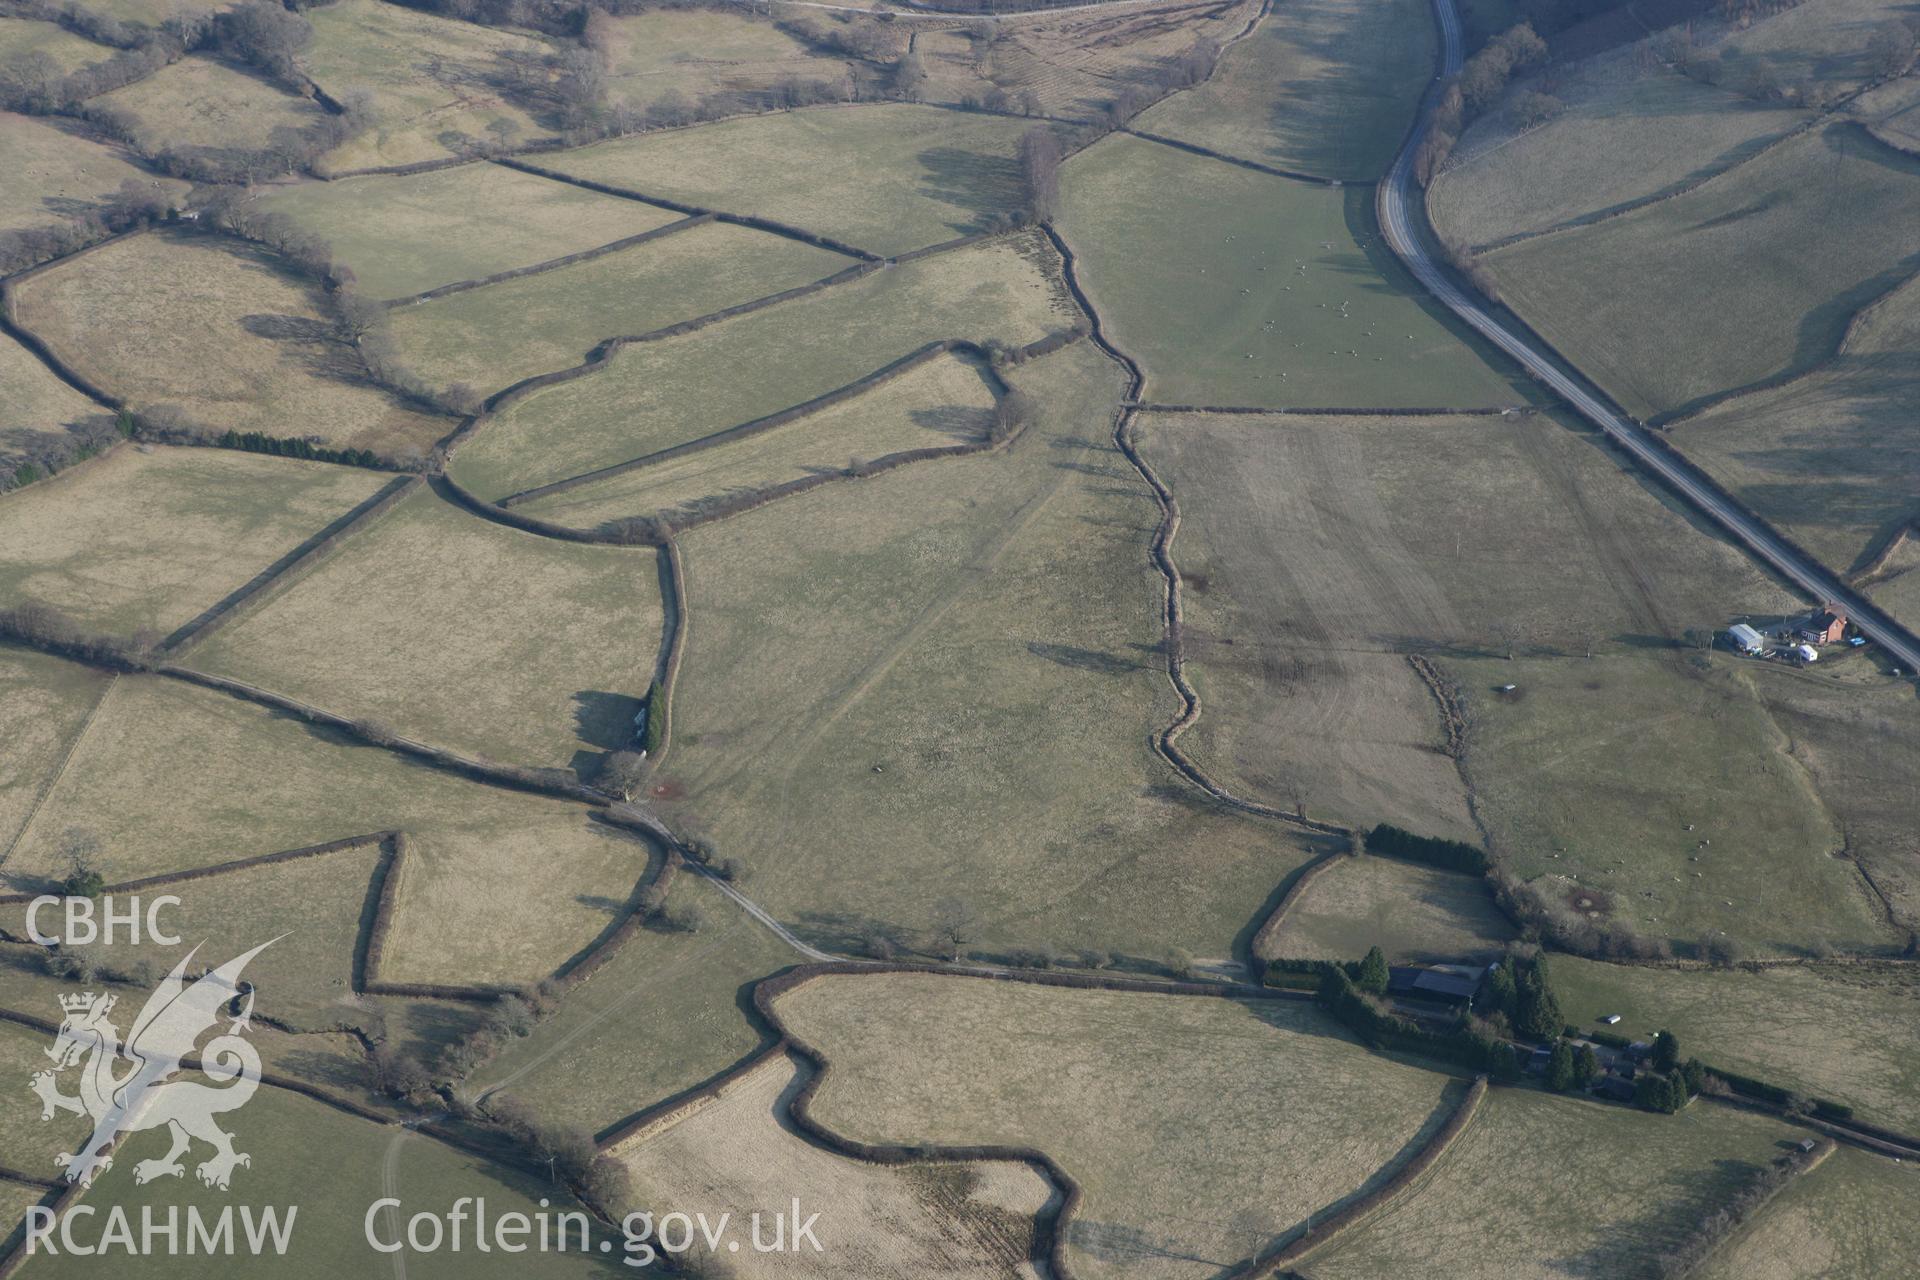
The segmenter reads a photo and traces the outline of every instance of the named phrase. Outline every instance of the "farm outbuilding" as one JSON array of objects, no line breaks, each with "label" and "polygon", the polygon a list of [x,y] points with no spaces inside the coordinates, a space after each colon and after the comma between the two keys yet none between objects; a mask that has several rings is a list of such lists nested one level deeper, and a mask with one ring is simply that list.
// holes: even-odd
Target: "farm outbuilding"
[{"label": "farm outbuilding", "polygon": [[1736,650],[1743,653],[1754,654],[1762,652],[1765,646],[1765,637],[1757,630],[1751,626],[1743,623],[1736,623],[1727,630],[1730,641]]},{"label": "farm outbuilding", "polygon": [[1461,1005],[1470,1005],[1479,988],[1483,973],[1480,969],[1456,965],[1433,965],[1429,966],[1395,966],[1390,968],[1388,993],[1393,996]]}]

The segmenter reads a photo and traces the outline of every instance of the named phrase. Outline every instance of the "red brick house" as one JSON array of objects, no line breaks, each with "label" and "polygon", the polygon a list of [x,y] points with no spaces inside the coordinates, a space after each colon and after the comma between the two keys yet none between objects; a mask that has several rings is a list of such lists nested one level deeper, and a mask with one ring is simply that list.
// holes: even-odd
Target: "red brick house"
[{"label": "red brick house", "polygon": [[1814,645],[1837,644],[1844,639],[1848,621],[1846,614],[1835,606],[1829,605],[1813,613],[1806,623],[1799,628],[1798,635],[1806,642]]}]

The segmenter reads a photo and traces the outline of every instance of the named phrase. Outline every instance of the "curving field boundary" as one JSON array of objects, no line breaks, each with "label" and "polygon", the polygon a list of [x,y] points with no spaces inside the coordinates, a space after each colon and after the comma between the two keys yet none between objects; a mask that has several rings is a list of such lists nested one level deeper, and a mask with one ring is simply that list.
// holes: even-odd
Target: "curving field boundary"
[{"label": "curving field boundary", "polygon": [[1350,849],[1337,849],[1329,851],[1300,869],[1278,902],[1253,935],[1249,945],[1251,953],[1256,961],[1269,961],[1278,957],[1275,942],[1287,915],[1299,902],[1313,883],[1342,860],[1354,856]]},{"label": "curving field boundary", "polygon": [[[676,532],[727,519],[827,484],[872,477],[898,468],[924,462],[999,451],[1020,438],[1020,429],[998,440],[988,438],[957,444],[902,450],[853,466],[817,470],[803,477],[734,495],[700,510],[678,512],[671,517],[671,529],[660,527],[650,532],[607,528],[583,529],[523,514],[509,504],[551,494],[769,431],[855,397],[942,354],[961,353],[977,359],[998,404],[1012,391],[994,366],[988,349],[966,339],[941,339],[853,382],[807,402],[684,444],[492,502],[476,495],[446,473],[436,476],[433,483],[448,496],[480,516],[528,532],[574,542],[664,547]],[[1016,359],[1029,359],[1061,349],[1085,335],[1068,329],[1016,350]]]},{"label": "curving field boundary", "polygon": [[[1034,1240],[1034,1261],[1045,1265],[1057,1280],[1074,1280],[1066,1249],[1070,1224],[1084,1197],[1079,1183],[1052,1157],[1038,1148],[1004,1144],[948,1145],[866,1143],[847,1138],[812,1117],[810,1103],[833,1066],[829,1056],[797,1035],[779,1018],[776,999],[818,977],[844,974],[921,973],[946,977],[1134,993],[1310,1003],[1307,993],[1226,983],[1158,982],[1101,975],[953,968],[922,964],[840,962],[797,966],[754,984],[752,1008],[778,1038],[709,1082],[647,1108],[603,1135],[598,1144],[604,1154],[641,1140],[715,1100],[737,1082],[780,1055],[794,1054],[809,1070],[788,1111],[795,1126],[807,1140],[842,1157],[875,1165],[1001,1161],[1027,1164],[1060,1191],[1038,1218]],[[1292,1238],[1222,1273],[1222,1280],[1254,1280],[1303,1257],[1340,1232],[1373,1215],[1402,1192],[1438,1160],[1471,1121],[1488,1086],[1482,1076],[1467,1089],[1462,1100],[1426,1143],[1376,1188],[1316,1223],[1311,1233]]]}]

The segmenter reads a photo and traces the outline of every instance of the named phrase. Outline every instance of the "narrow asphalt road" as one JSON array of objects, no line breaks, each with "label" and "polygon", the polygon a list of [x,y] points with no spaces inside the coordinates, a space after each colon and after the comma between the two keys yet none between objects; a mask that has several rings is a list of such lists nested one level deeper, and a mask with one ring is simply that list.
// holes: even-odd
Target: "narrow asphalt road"
[{"label": "narrow asphalt road", "polygon": [[1839,577],[1797,549],[1765,523],[1744,511],[1724,492],[1595,392],[1527,337],[1513,331],[1460,288],[1437,265],[1410,207],[1421,198],[1413,178],[1413,160],[1429,128],[1441,81],[1459,72],[1462,64],[1461,28],[1453,0],[1432,0],[1441,36],[1441,72],[1423,102],[1420,116],[1377,194],[1377,212],[1386,240],[1420,283],[1460,318],[1530,372],[1700,512],[1816,601],[1839,603],[1862,633],[1882,646],[1904,673],[1920,673],[1920,640],[1846,584]]}]

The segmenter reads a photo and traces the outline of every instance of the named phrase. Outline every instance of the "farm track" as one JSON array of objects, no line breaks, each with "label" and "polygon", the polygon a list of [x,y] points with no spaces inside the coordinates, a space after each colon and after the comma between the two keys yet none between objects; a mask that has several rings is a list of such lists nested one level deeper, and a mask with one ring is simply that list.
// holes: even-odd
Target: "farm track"
[{"label": "farm track", "polygon": [[1461,27],[1452,0],[1432,0],[1441,35],[1441,58],[1419,115],[1376,196],[1379,221],[1390,246],[1424,288],[1475,331],[1512,358],[1642,466],[1666,484],[1677,497],[1818,603],[1836,603],[1845,608],[1862,633],[1882,646],[1909,673],[1920,670],[1920,640],[1731,496],[1699,469],[1615,407],[1570,364],[1517,322],[1510,326],[1454,282],[1439,266],[1420,223],[1412,171],[1415,153],[1430,127],[1441,79],[1457,74],[1462,62]]}]

